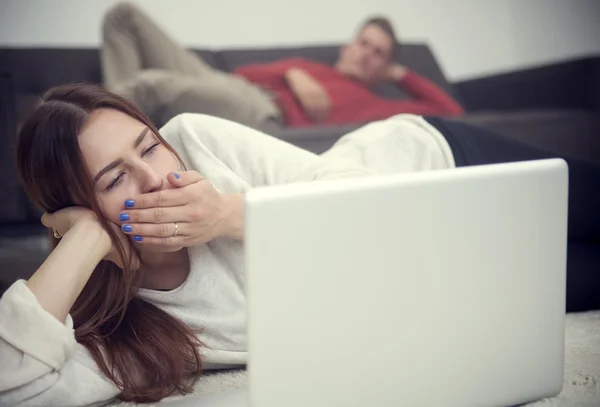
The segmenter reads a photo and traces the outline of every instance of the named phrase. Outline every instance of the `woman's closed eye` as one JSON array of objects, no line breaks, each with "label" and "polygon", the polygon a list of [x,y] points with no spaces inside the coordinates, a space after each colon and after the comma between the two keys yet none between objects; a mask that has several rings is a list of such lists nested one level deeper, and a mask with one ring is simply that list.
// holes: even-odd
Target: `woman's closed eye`
[{"label": "woman's closed eye", "polygon": [[106,191],[110,191],[111,190],[117,186],[122,182],[123,177],[125,174],[126,173],[122,172],[118,174],[116,178],[115,178],[109,183],[105,189]]},{"label": "woman's closed eye", "polygon": [[157,142],[153,144],[149,147],[150,148],[145,149],[142,154],[142,157],[154,154],[156,151],[156,147],[158,147],[161,143],[162,142]]},{"label": "woman's closed eye", "polygon": [[[123,180],[124,175],[125,177],[125,172],[121,172],[106,186],[105,191],[109,191],[113,189],[119,185]],[[157,147],[162,143],[160,142],[156,142],[142,152],[142,157],[146,157],[151,156],[156,153],[156,147]]]},{"label": "woman's closed eye", "polygon": [[[104,190],[109,191],[113,189],[121,183],[125,174],[125,172],[120,172],[107,186]],[[156,148],[162,143],[160,142],[156,142],[142,152],[141,156],[144,157],[151,156],[156,153]]]}]

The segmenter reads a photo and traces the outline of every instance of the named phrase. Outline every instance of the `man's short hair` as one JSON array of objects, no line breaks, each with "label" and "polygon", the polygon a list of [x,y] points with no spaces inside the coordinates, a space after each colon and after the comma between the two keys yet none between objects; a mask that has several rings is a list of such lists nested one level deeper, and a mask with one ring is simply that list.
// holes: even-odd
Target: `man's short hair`
[{"label": "man's short hair", "polygon": [[392,40],[393,45],[390,57],[392,61],[398,56],[400,49],[400,45],[395,32],[393,25],[388,18],[381,16],[374,16],[367,19],[362,25],[360,31],[364,30],[368,26],[372,25],[376,26],[386,33]]}]

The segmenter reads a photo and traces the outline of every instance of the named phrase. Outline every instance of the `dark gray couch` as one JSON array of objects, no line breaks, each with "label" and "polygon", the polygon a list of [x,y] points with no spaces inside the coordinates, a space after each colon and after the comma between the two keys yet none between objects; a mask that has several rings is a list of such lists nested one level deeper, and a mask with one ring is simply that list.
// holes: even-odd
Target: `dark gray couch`
[{"label": "dark gray couch", "polygon": [[[429,47],[423,44],[403,44],[399,62],[427,77],[454,97],[464,107],[466,114],[458,120],[479,125],[509,137],[546,149],[593,159],[600,159],[600,57],[591,57],[450,84],[445,77]],[[12,152],[16,130],[28,111],[42,93],[49,87],[69,82],[102,82],[98,49],[0,48],[0,135],[1,139],[0,162],[0,189],[2,196],[0,203],[0,237],[26,235],[40,231],[39,214],[27,201],[18,185],[12,163]],[[289,57],[303,57],[333,65],[338,52],[338,45],[270,49],[195,50],[212,66],[229,72],[245,63],[267,62]],[[281,129],[275,136],[317,153],[325,151],[342,135],[358,126],[333,126],[304,129]],[[394,86],[388,85],[374,89],[379,95],[391,98],[409,97]],[[22,275],[32,272],[43,256],[31,255],[23,266]],[[593,256],[600,252],[594,247],[581,249]],[[0,269],[3,260],[0,252]]]}]

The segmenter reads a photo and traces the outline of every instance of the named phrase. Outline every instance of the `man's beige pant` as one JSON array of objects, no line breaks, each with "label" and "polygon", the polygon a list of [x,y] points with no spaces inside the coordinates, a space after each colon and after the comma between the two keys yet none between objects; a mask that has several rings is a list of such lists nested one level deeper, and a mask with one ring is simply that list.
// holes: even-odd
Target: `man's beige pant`
[{"label": "man's beige pant", "polygon": [[201,113],[221,117],[268,132],[278,127],[281,122],[281,112],[268,92],[239,76],[214,69],[198,56],[179,45],[166,35],[144,12],[129,4],[119,4],[106,14],[103,24],[103,43],[101,51],[102,70],[104,83],[107,89],[123,96],[134,102],[160,126],[177,114],[186,112]]}]

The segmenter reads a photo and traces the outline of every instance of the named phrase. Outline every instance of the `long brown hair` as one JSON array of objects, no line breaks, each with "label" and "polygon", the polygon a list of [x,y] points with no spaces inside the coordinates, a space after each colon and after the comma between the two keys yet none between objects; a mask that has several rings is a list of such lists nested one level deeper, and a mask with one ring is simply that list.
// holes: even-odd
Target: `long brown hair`
[{"label": "long brown hair", "polygon": [[[200,343],[195,334],[184,323],[157,307],[135,296],[135,288],[141,279],[137,270],[122,270],[112,262],[103,260],[97,266],[71,309],[77,341],[88,349],[100,369],[121,391],[118,397],[124,401],[147,402],[157,401],[174,392],[189,393],[201,373]],[[22,127],[17,144],[17,166],[20,179],[29,197],[45,211],[50,213],[69,206],[84,205],[92,209],[118,249],[123,264],[131,264],[126,257],[126,251],[114,231],[103,217],[96,199],[92,181],[79,148],[78,136],[94,110],[101,108],[111,108],[122,112],[143,123],[181,160],[177,154],[162,138],[150,119],[130,102],[95,85],[73,84],[53,88],[44,95],[40,104],[30,115]],[[58,241],[51,236],[53,248]]]}]

